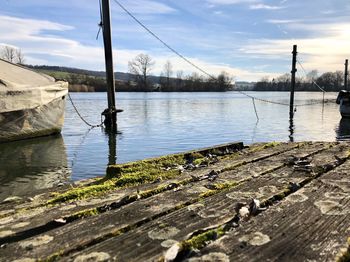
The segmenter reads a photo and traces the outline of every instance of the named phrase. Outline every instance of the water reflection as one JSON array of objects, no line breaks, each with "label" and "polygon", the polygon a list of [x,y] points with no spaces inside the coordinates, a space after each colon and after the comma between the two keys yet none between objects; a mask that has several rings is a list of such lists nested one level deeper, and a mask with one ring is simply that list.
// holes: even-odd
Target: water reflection
[{"label": "water reflection", "polygon": [[342,118],[339,123],[338,128],[336,130],[337,136],[337,140],[350,140],[350,119],[348,118]]},{"label": "water reflection", "polygon": [[69,181],[71,173],[68,164],[65,146],[62,135],[52,136],[0,144],[0,183],[1,187],[0,194],[0,201],[9,196],[21,196],[30,195],[39,189],[51,187]]},{"label": "water reflection", "polygon": [[119,131],[115,132],[117,133],[112,132],[108,132],[108,130],[104,129],[103,129],[105,133],[108,138],[108,165],[115,165],[117,162],[117,135],[123,134]]},{"label": "water reflection", "polygon": [[290,142],[294,142],[294,130],[295,128],[293,118],[292,116],[289,120],[289,140]]}]

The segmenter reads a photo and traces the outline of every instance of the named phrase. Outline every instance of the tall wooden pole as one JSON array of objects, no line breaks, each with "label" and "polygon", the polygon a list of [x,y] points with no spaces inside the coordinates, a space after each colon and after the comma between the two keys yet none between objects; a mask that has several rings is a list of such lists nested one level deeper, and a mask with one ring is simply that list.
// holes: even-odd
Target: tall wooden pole
[{"label": "tall wooden pole", "polygon": [[347,90],[348,88],[348,59],[346,59],[345,62],[345,67],[344,82],[344,89]]},{"label": "tall wooden pole", "polygon": [[293,53],[292,63],[291,80],[291,85],[290,102],[290,109],[289,116],[290,114],[290,119],[292,119],[294,114],[294,101],[295,83],[295,75],[297,70],[296,67],[297,46],[298,45],[293,45],[293,50],[292,55]]},{"label": "tall wooden pole", "polygon": [[106,128],[107,129],[113,132],[117,132],[117,116],[115,100],[115,85],[113,65],[112,40],[111,42],[111,32],[110,13],[109,0],[102,0],[101,5],[102,3],[102,24],[104,45],[106,74],[107,84],[108,108],[102,113],[105,117],[104,123]]}]

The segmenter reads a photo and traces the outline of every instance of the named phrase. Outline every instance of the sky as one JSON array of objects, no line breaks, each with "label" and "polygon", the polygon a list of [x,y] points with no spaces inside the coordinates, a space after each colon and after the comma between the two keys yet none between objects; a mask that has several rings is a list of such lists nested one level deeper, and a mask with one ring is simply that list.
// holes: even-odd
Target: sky
[{"label": "sky", "polygon": [[[202,69],[212,75],[217,75],[222,71],[226,71],[237,81],[257,81],[265,77],[272,78],[291,71],[292,50],[294,45],[298,45],[298,60],[303,66],[304,70],[298,67],[298,76],[302,77],[312,70],[317,70],[319,74],[330,71],[343,70],[345,59],[350,58],[350,0],[344,0],[166,0],[118,0],[124,7],[167,44]],[[104,71],[103,41],[101,33],[96,41],[100,19],[99,0],[0,0],[0,47],[6,45],[21,49],[27,64],[40,65],[54,65]],[[114,0],[110,0],[112,23],[112,41],[114,57],[114,71],[128,72],[128,62],[141,53],[147,54],[156,62],[151,74],[158,75],[164,70],[164,65],[168,60],[172,64],[174,75],[181,70],[186,75],[200,72],[168,49],[131,18]]]}]

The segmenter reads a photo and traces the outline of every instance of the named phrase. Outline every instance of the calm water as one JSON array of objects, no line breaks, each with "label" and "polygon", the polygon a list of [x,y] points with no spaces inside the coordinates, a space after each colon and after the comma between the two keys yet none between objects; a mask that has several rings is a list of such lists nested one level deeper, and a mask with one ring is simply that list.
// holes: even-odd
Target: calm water
[{"label": "calm water", "polygon": [[[259,122],[256,117],[251,99],[233,91],[225,93],[117,93],[118,108],[123,108],[124,112],[118,115],[118,128],[121,133],[111,138],[100,128],[89,129],[77,116],[69,101],[67,101],[65,124],[61,136],[28,140],[24,142],[17,142],[0,145],[0,201],[9,195],[23,195],[36,189],[91,177],[104,175],[107,163],[120,163],[229,142],[242,141],[246,144],[257,142],[280,141],[335,141],[339,136],[346,138],[350,133],[350,124],[341,120],[336,103],[298,107],[295,114],[293,130],[290,130],[289,107],[256,101]],[[71,96],[77,107],[89,123],[96,124],[100,123],[100,113],[106,108],[106,93],[72,93]],[[284,103],[289,103],[289,92],[249,92],[253,96]],[[295,105],[318,101],[322,101],[322,93],[301,92],[296,94]],[[327,93],[326,98],[335,98],[337,93]]]}]

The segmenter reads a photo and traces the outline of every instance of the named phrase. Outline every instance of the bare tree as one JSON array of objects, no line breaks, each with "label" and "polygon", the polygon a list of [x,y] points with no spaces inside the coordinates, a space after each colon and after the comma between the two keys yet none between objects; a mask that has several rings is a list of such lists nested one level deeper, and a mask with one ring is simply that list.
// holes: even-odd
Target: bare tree
[{"label": "bare tree", "polygon": [[165,78],[166,76],[166,84],[169,89],[170,83],[170,79],[173,73],[172,69],[172,65],[170,61],[168,59],[164,65],[164,69],[163,67]]},{"label": "bare tree", "polygon": [[0,58],[10,62],[15,63],[23,64],[24,62],[24,56],[21,50],[22,49],[17,49],[9,46],[5,46],[1,49],[0,54]]},{"label": "bare tree", "polygon": [[216,80],[217,88],[218,91],[226,91],[232,89],[233,85],[232,86],[233,79],[234,78],[227,73],[228,72],[222,71],[218,76]]},{"label": "bare tree", "polygon": [[176,72],[176,86],[178,90],[180,89],[183,84],[183,82],[184,72],[181,70],[180,70]]},{"label": "bare tree", "polygon": [[9,46],[4,46],[2,49],[1,54],[1,58],[7,61],[14,63],[15,61],[15,56],[16,58],[15,52],[15,48],[13,48]]},{"label": "bare tree", "polygon": [[19,64],[24,64],[25,61],[24,56],[21,50],[22,49],[16,49],[15,52],[16,58],[15,62]]},{"label": "bare tree", "polygon": [[151,57],[146,54],[138,54],[133,60],[128,63],[129,68],[129,72],[135,75],[136,79],[136,80],[141,87],[147,89],[149,85],[149,83],[148,79],[150,72],[154,66],[155,64]]},{"label": "bare tree", "polygon": [[310,71],[308,74],[307,72],[306,79],[306,80],[312,83],[313,82],[318,78],[318,72],[317,70],[314,70]]}]

